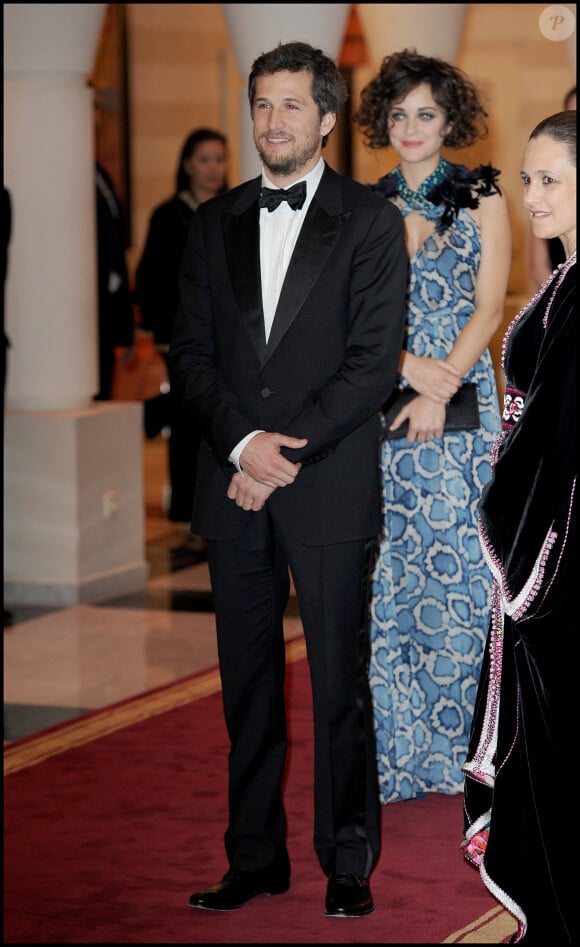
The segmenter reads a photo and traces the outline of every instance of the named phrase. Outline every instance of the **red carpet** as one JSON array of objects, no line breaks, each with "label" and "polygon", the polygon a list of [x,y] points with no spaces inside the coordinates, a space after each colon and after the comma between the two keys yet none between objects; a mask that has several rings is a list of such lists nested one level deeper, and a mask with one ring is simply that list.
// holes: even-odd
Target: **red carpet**
[{"label": "red carpet", "polygon": [[5,804],[5,943],[140,943],[383,943],[501,943],[516,926],[485,890],[476,872],[458,853],[462,824],[462,798],[438,795],[383,807],[383,855],[372,879],[376,913],[362,919],[330,919],[323,916],[325,882],[312,848],[312,738],[310,694],[306,663],[295,642],[287,672],[291,747],[286,790],[290,853],[293,870],[291,891],[283,896],[255,899],[239,911],[217,914],[188,908],[189,893],[219,879],[227,867],[222,843],[226,820],[226,739],[215,672],[98,714],[6,749]]}]

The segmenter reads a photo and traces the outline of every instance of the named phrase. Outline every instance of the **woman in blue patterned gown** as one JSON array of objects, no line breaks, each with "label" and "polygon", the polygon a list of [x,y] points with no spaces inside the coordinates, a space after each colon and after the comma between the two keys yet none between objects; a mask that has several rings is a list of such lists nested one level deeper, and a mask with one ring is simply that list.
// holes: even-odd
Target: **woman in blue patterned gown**
[{"label": "woman in blue patterned gown", "polygon": [[[364,88],[355,121],[362,127],[369,148],[392,147],[400,160],[398,166],[373,187],[400,208],[405,221],[409,266],[407,334],[399,365],[398,388],[412,387],[419,394],[396,414],[381,449],[384,525],[375,571],[371,609],[372,649],[370,675],[374,703],[381,802],[386,803],[414,798],[428,792],[460,793],[476,690],[490,614],[491,575],[481,552],[477,528],[477,503],[490,474],[489,452],[501,427],[495,372],[487,345],[501,324],[511,260],[511,234],[506,202],[497,184],[498,170],[484,165],[472,170],[441,158],[441,147],[463,148],[486,134],[486,114],[475,87],[460,70],[441,60],[405,50],[385,58],[375,79]],[[476,383],[480,424],[472,430],[444,431],[447,403],[464,382]],[[407,420],[406,434],[396,431]]]}]

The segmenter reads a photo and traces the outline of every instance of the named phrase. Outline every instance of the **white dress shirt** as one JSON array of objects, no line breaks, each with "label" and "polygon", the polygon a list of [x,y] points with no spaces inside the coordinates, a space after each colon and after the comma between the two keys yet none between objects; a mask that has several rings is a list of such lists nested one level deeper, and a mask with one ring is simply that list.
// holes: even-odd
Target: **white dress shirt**
[{"label": "white dress shirt", "polygon": [[[292,184],[306,181],[306,198],[302,208],[293,210],[285,200],[272,212],[265,208],[260,208],[260,262],[265,336],[268,341],[286,272],[308,209],[322,177],[325,165],[322,156],[313,170]],[[239,461],[241,452],[252,437],[261,431],[252,431],[236,445],[229,458],[243,474]],[[263,168],[262,173],[262,186],[277,189],[268,178]]]}]

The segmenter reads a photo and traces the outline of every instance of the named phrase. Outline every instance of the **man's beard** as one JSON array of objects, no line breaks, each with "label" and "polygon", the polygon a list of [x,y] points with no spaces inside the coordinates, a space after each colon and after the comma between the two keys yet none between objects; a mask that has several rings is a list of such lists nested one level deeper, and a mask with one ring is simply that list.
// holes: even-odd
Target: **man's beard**
[{"label": "man's beard", "polygon": [[255,139],[255,144],[260,158],[264,166],[274,174],[282,176],[288,176],[299,170],[315,156],[319,147],[320,139],[318,135],[306,141],[298,151],[290,155],[281,156],[266,154],[260,145],[260,141]]}]

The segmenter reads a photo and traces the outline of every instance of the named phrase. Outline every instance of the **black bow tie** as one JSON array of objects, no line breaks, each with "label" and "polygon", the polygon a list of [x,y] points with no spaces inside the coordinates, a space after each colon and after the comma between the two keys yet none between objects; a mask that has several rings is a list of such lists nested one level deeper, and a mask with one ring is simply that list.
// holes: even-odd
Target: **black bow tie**
[{"label": "black bow tie", "polygon": [[300,209],[303,205],[306,198],[306,182],[302,181],[294,185],[287,190],[281,189],[278,190],[262,187],[260,194],[259,204],[260,208],[266,207],[270,213],[277,208],[283,201],[287,201],[289,205],[293,210]]}]

